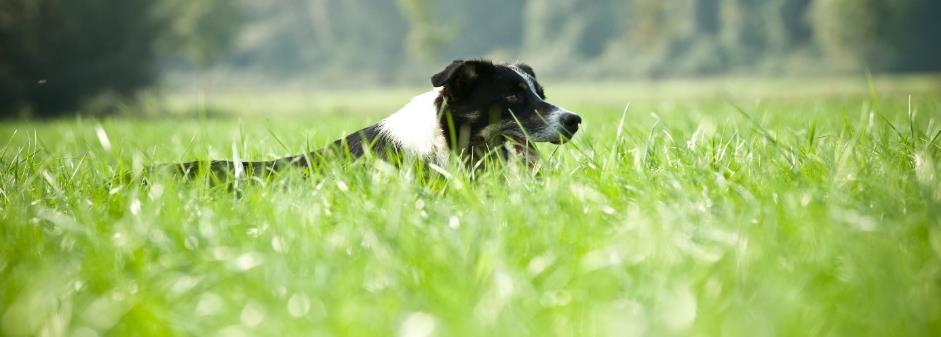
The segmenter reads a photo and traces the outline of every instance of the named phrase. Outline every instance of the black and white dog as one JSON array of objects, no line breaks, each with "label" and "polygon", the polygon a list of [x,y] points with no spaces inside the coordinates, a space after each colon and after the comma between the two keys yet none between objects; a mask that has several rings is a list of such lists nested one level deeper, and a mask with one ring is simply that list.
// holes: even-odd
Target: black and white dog
[{"label": "black and white dog", "polygon": [[[237,176],[265,173],[292,166],[309,167],[328,155],[345,154],[355,159],[368,152],[380,155],[392,153],[415,158],[441,166],[457,158],[470,166],[491,155],[507,156],[520,155],[531,165],[535,157],[535,151],[530,142],[563,143],[571,139],[578,130],[581,118],[575,113],[546,102],[546,96],[532,68],[525,64],[497,64],[484,60],[455,60],[442,71],[431,77],[432,90],[417,96],[396,112],[377,123],[336,141],[331,146],[310,153],[267,161],[247,162],[215,161],[208,163],[213,172],[233,173]],[[178,164],[186,175],[191,175],[201,167],[201,161]]]}]

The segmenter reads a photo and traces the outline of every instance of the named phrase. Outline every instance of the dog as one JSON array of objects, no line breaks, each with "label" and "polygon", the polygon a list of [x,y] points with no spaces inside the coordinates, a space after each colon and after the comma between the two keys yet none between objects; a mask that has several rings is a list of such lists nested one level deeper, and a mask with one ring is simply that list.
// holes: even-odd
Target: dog
[{"label": "dog", "polygon": [[537,155],[531,143],[542,142],[561,144],[570,140],[578,130],[582,120],[578,114],[547,102],[544,90],[531,67],[523,63],[497,64],[487,60],[455,60],[444,69],[431,77],[432,89],[411,99],[409,103],[376,124],[362,129],[336,141],[330,146],[309,153],[281,158],[269,161],[233,161],[191,162],[176,164],[186,176],[191,176],[207,165],[215,173],[226,172],[237,176],[267,174],[288,167],[311,167],[335,154],[355,160],[368,152],[383,156],[396,155],[415,158],[443,167],[455,159],[473,167],[492,154],[505,158],[518,155],[532,165]]}]

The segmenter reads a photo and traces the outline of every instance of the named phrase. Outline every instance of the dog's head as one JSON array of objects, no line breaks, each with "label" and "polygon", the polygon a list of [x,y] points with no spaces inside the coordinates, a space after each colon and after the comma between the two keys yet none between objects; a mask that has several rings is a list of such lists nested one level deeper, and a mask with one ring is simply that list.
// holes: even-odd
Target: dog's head
[{"label": "dog's head", "polygon": [[532,68],[522,63],[502,65],[480,60],[456,60],[431,78],[432,85],[440,88],[441,95],[437,104],[442,113],[441,124],[446,133],[451,129],[450,144],[471,145],[511,139],[520,144],[531,142],[548,142],[560,144],[570,140],[578,130],[581,119],[577,114],[547,102],[545,93]]}]

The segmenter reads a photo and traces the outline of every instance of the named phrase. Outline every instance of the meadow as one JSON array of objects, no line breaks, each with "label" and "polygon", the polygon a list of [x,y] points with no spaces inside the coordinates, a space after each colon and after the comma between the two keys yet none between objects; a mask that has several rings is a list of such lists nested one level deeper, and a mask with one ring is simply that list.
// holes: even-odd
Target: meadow
[{"label": "meadow", "polygon": [[114,180],[113,176],[155,163],[214,158],[269,159],[314,148],[380,119],[419,92],[411,89],[308,92],[173,93],[119,108],[136,116],[1,122],[0,143],[0,336],[898,336],[928,336],[941,329],[941,76],[816,79],[666,81],[658,83],[546,84],[550,100],[582,114],[586,124],[570,145],[540,145],[543,160],[536,172],[512,164],[471,177],[457,166],[430,175],[419,167],[395,167],[377,160],[333,163],[318,173],[292,172],[231,187],[155,174],[147,184]]}]

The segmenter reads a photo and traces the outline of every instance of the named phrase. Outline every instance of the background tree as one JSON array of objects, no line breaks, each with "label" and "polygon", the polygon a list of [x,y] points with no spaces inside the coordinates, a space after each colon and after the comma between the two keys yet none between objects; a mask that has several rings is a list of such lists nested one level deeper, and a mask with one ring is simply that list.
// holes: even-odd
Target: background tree
[{"label": "background tree", "polygon": [[602,54],[611,39],[617,32],[616,24],[618,12],[612,11],[614,2],[609,0],[564,0],[560,1],[530,0],[523,9],[522,47],[518,54],[530,60],[558,70],[572,64],[566,60],[576,59],[583,60],[595,58]]},{"label": "background tree", "polygon": [[902,41],[896,39],[899,35],[898,29],[903,26],[904,12],[907,1],[851,0],[820,0],[815,2],[814,13],[817,40],[823,50],[838,65],[846,67],[856,67],[863,66],[878,70],[890,68],[898,57]]},{"label": "background tree", "polygon": [[202,0],[198,1],[184,0],[158,0],[155,15],[166,25],[158,38],[157,45],[160,55],[174,55],[194,64],[203,67],[210,65],[228,52],[232,48],[240,26],[244,18],[239,6],[233,4],[228,0]]},{"label": "background tree", "polygon": [[[155,81],[162,42],[188,48],[173,47],[173,51],[185,50],[185,55],[199,62],[208,62],[226,47],[236,25],[229,23],[219,25],[220,20],[235,22],[234,9],[226,6],[227,2],[219,0],[197,2],[140,0],[6,0],[0,3],[0,69],[0,114],[7,116],[25,111],[38,116],[51,116],[74,111],[88,98],[105,93],[127,96]],[[192,16],[180,16],[181,11]],[[204,10],[193,10],[202,6]]]},{"label": "background tree", "polygon": [[439,17],[436,12],[437,6],[437,1],[433,0],[398,0],[399,7],[408,20],[410,26],[405,39],[406,51],[411,59],[418,61],[427,61],[438,56],[443,48],[453,36],[454,26],[436,22],[435,18]]},{"label": "background tree", "polygon": [[389,81],[398,75],[397,68],[406,61],[404,38],[409,28],[409,23],[400,11],[397,2],[384,0],[316,0],[260,1],[242,0],[237,2],[245,16],[242,28],[233,49],[217,67],[237,73],[242,77],[255,77],[280,83],[290,80],[318,78],[329,78],[332,85],[362,84],[366,81],[382,83]]},{"label": "background tree", "polygon": [[23,0],[8,0],[1,3],[0,12],[4,13],[0,21],[0,62],[0,108],[6,114],[28,106],[40,115],[52,115],[74,108],[84,97],[104,91],[127,94],[153,80],[152,64],[156,55],[152,42],[159,37],[163,23],[151,14],[152,5],[147,1],[115,1],[97,0],[81,1]]},{"label": "background tree", "polygon": [[941,11],[941,2],[926,0],[905,0],[891,1],[869,0],[818,0],[813,2],[813,22],[816,41],[833,63],[848,68],[866,67],[875,71],[896,71],[941,70],[941,45],[937,42],[941,33],[941,21],[936,17]]}]

